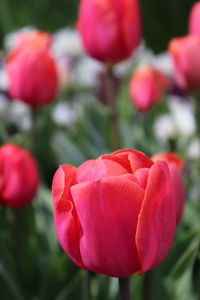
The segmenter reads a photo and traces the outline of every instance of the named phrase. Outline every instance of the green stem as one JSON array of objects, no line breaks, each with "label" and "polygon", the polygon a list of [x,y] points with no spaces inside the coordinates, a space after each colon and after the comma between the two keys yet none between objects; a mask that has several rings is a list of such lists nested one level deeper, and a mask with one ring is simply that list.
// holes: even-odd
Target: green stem
[{"label": "green stem", "polygon": [[83,274],[83,300],[90,300],[92,299],[91,290],[91,284],[92,272],[90,271],[85,271],[84,269]]},{"label": "green stem", "polygon": [[195,116],[197,129],[198,137],[200,137],[200,101],[199,97],[195,97],[195,107],[196,105],[195,112]]},{"label": "green stem", "polygon": [[122,300],[131,300],[130,289],[130,279],[129,277],[125,277],[123,278],[119,278],[119,299]]},{"label": "green stem", "polygon": [[31,130],[30,139],[31,149],[34,154],[35,154],[36,150],[37,134],[36,126],[37,120],[37,112],[36,108],[32,107],[31,110],[31,116],[32,126]]},{"label": "green stem", "polygon": [[149,271],[145,273],[143,279],[143,300],[150,300],[151,298],[151,276],[152,278],[151,273],[151,271]]},{"label": "green stem", "polygon": [[3,124],[0,122],[0,136],[3,143],[6,143],[7,142],[9,138],[6,130]]},{"label": "green stem", "polygon": [[107,69],[108,79],[108,104],[110,108],[111,112],[111,120],[112,140],[112,146],[113,150],[116,150],[120,148],[121,146],[121,142],[118,118],[117,107],[117,96],[115,82],[115,78],[113,72],[113,68],[110,66],[109,65]]}]

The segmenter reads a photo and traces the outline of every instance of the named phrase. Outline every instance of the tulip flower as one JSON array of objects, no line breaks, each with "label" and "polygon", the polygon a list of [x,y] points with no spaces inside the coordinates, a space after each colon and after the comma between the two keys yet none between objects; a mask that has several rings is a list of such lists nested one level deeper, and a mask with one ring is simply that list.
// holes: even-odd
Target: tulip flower
[{"label": "tulip flower", "polygon": [[140,11],[139,9],[138,0],[120,0],[116,1],[110,0],[101,0],[103,1],[95,0],[81,0],[78,21],[78,27],[84,47],[87,53],[94,58],[103,62],[111,64],[119,62],[129,57],[139,44],[141,36]]},{"label": "tulip flower", "polygon": [[143,153],[135,150],[127,149],[117,151],[111,154],[103,155],[96,159],[87,161],[77,168],[71,165],[61,165],[55,173],[52,186],[54,219],[57,236],[60,243],[66,253],[79,267],[99,273],[106,274],[115,277],[125,277],[136,272],[142,273],[158,265],[165,257],[169,250],[173,240],[175,225],[175,208],[172,196],[171,180],[167,164],[163,161],[154,162]]},{"label": "tulip flower", "polygon": [[196,34],[200,35],[200,1],[196,1],[192,7],[190,14],[189,21],[189,33],[192,34]]},{"label": "tulip flower", "polygon": [[176,207],[176,223],[178,224],[180,221],[182,217],[184,208],[184,185],[183,181],[182,172],[183,162],[177,154],[173,152],[167,152],[165,153],[159,153],[153,156],[152,159],[153,161],[164,160],[168,165],[171,177],[172,183],[173,192],[173,196]]},{"label": "tulip flower", "polygon": [[18,208],[23,206],[31,202],[36,193],[39,181],[38,169],[35,160],[29,152],[21,147],[11,143],[7,143],[0,147],[0,179],[1,177],[0,186],[0,203],[7,206],[14,208]]},{"label": "tulip flower", "polygon": [[15,99],[19,99],[29,104],[33,107],[44,105],[52,101],[55,97],[57,92],[58,86],[58,78],[57,69],[55,61],[51,55],[48,50],[49,44],[49,36],[41,33],[36,33],[29,36],[26,34],[20,38],[17,44],[15,49],[9,54],[7,60],[8,85],[8,91],[11,97]]},{"label": "tulip flower", "polygon": [[140,111],[145,111],[149,109],[156,103],[161,99],[164,93],[169,86],[169,81],[165,75],[160,71],[155,68],[150,66],[142,65],[136,70],[131,79],[129,85],[129,91],[131,99],[135,107]]},{"label": "tulip flower", "polygon": [[188,36],[177,38],[172,39],[169,45],[169,50],[173,60],[175,76],[175,81],[179,87],[186,91],[191,91],[195,90],[200,89],[200,51],[199,53],[200,45],[200,36],[196,35],[188,35]]}]

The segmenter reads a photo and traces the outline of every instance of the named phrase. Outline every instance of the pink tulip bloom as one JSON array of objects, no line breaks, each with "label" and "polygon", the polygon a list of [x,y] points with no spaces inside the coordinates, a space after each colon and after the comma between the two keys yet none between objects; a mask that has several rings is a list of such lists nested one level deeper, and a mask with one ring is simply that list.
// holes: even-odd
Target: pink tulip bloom
[{"label": "pink tulip bloom", "polygon": [[119,62],[130,57],[133,52],[140,43],[141,35],[140,12],[138,2],[138,0],[89,0],[81,0],[78,19],[78,29],[80,33],[83,44],[87,53],[94,58],[103,62],[111,64]]},{"label": "pink tulip bloom", "polygon": [[200,35],[188,35],[188,36],[176,38],[172,39],[169,45],[169,51],[172,57],[173,62],[174,66],[174,75],[177,85],[181,88],[186,91],[191,91],[195,90],[200,89],[200,50],[199,52],[200,46]]},{"label": "pink tulip bloom", "polygon": [[85,269],[115,277],[125,277],[137,272],[142,273],[158,265],[164,259],[170,248],[173,240],[175,228],[175,208],[172,196],[171,180],[167,164],[163,161],[154,163],[151,159],[141,152],[129,149],[117,151],[111,154],[103,155],[96,159],[87,161],[77,168],[71,165],[61,165],[54,175],[52,190],[53,194],[53,209],[55,226],[58,239],[65,252],[78,266]]},{"label": "pink tulip bloom", "polygon": [[8,143],[0,147],[0,179],[1,177],[0,186],[0,202],[4,205],[9,206],[13,208],[18,208],[23,206],[31,202],[36,193],[38,187],[39,181],[39,175],[38,170],[35,159],[33,157],[28,151],[14,144]]},{"label": "pink tulip bloom", "polygon": [[148,110],[161,99],[169,85],[169,81],[168,79],[162,72],[155,68],[150,66],[143,65],[138,68],[133,75],[130,81],[129,86],[129,93],[134,106],[140,111],[146,111]]},{"label": "pink tulip bloom", "polygon": [[11,97],[15,99],[19,99],[34,107],[44,105],[52,101],[56,96],[58,88],[58,75],[56,62],[48,51],[50,40],[49,34],[38,32],[32,33],[27,33],[21,36],[18,41],[15,49],[10,52],[7,59],[8,87],[8,91]]}]

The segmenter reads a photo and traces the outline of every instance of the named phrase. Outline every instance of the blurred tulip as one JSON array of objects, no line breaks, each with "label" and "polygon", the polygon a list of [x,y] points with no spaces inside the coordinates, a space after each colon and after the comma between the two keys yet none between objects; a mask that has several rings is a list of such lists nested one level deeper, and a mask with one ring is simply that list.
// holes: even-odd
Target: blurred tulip
[{"label": "blurred tulip", "polygon": [[115,277],[124,277],[136,272],[144,272],[158,265],[165,257],[169,250],[173,240],[175,225],[175,207],[173,202],[170,175],[167,165],[163,160],[155,163],[143,153],[135,150],[127,149],[117,151],[111,154],[103,155],[96,159],[87,161],[77,168],[71,165],[61,165],[54,176],[52,189],[53,193],[54,220],[58,239],[64,250],[78,266],[88,270],[109,275]]},{"label": "blurred tulip", "polygon": [[183,166],[183,162],[177,154],[173,152],[167,152],[163,153],[159,153],[153,156],[152,160],[156,162],[159,160],[163,160],[167,162],[169,169],[171,177],[173,190],[173,194],[174,200],[176,207],[176,223],[178,224],[180,221],[182,217],[183,213],[185,199],[184,198],[184,186],[182,174],[181,170]]},{"label": "blurred tulip", "polygon": [[169,50],[173,60],[175,76],[175,80],[178,86],[187,91],[200,89],[200,50],[199,52],[200,46],[200,36],[196,35],[188,35],[188,36],[176,38],[172,39],[169,45]]},{"label": "blurred tulip", "polygon": [[29,104],[34,107],[44,105],[52,101],[55,97],[57,92],[58,86],[58,80],[57,67],[55,61],[48,51],[50,39],[49,35],[44,33],[40,33],[36,32],[35,35],[33,32],[30,37],[27,33],[25,37],[21,37],[21,41],[17,45],[15,49],[10,52],[7,59],[8,86],[8,90],[11,97],[15,99],[19,99]]},{"label": "blurred tulip", "polygon": [[129,86],[129,91],[131,99],[135,107],[140,111],[145,111],[149,109],[157,102],[161,99],[164,93],[169,86],[169,81],[165,75],[162,72],[155,68],[150,66],[149,66],[144,65],[139,67],[133,75],[130,81]]},{"label": "blurred tulip", "polygon": [[196,1],[192,7],[190,14],[189,21],[189,33],[192,34],[199,34],[200,36],[200,1]]},{"label": "blurred tulip", "polygon": [[94,58],[103,62],[111,64],[119,62],[129,57],[139,44],[141,36],[140,11],[139,9],[138,0],[101,0],[103,1],[95,0],[82,0],[80,4],[78,23],[78,29],[80,33],[84,47],[88,54]]},{"label": "blurred tulip", "polygon": [[4,205],[9,206],[15,208],[21,207],[31,202],[36,193],[38,187],[39,181],[39,176],[38,171],[35,160],[30,153],[26,150],[14,144],[7,143],[0,147],[0,176],[1,180],[0,185],[0,202]]}]

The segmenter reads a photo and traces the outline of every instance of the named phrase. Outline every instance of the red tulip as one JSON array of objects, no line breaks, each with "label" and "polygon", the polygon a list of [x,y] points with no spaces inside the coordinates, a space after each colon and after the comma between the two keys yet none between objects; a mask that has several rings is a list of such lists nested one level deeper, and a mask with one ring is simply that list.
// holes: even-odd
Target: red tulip
[{"label": "red tulip", "polygon": [[31,36],[21,36],[17,44],[15,49],[9,54],[7,61],[7,66],[9,85],[8,89],[9,93],[12,98],[19,99],[29,104],[34,107],[44,105],[52,101],[55,97],[57,92],[58,86],[58,77],[56,64],[53,58],[48,51],[49,43],[49,35],[38,33],[36,33]]},{"label": "red tulip", "polygon": [[31,202],[36,193],[39,181],[38,171],[35,160],[30,153],[26,150],[16,145],[8,143],[0,147],[0,176],[1,180],[0,185],[0,203],[10,207],[15,208],[21,207]]},{"label": "red tulip", "polygon": [[106,63],[116,63],[128,58],[139,44],[141,36],[140,11],[139,9],[138,0],[92,0],[82,0],[80,4],[78,23],[78,29],[81,35],[83,44],[88,54],[94,58]]},{"label": "red tulip", "polygon": [[177,38],[172,39],[169,45],[169,50],[173,60],[174,66],[175,76],[175,80],[178,86],[185,90],[195,90],[200,88],[200,50],[199,52],[200,46],[200,36],[196,35],[188,35],[188,36]]},{"label": "red tulip", "polygon": [[129,84],[129,90],[131,99],[135,107],[140,111],[145,111],[149,109],[157,102],[161,99],[164,93],[169,86],[169,82],[166,76],[160,71],[153,67],[144,65],[138,68],[132,77]]},{"label": "red tulip", "polygon": [[96,159],[87,161],[78,168],[71,165],[61,165],[54,176],[52,189],[53,196],[54,221],[58,239],[64,250],[78,266],[95,272],[117,277],[127,276],[138,271],[143,273],[159,264],[165,257],[172,243],[175,229],[175,208],[173,203],[170,177],[167,165],[163,160],[155,163],[143,153],[135,150],[125,149],[107,155],[103,155]]},{"label": "red tulip", "polygon": [[183,162],[177,154],[173,152],[168,152],[164,153],[159,153],[153,156],[152,159],[154,161],[163,160],[167,162],[169,169],[172,181],[173,195],[174,200],[176,207],[176,223],[178,224],[182,218],[184,206],[184,185],[181,170],[183,166]]},{"label": "red tulip", "polygon": [[196,1],[192,7],[190,14],[189,21],[189,33],[192,34],[196,34],[200,35],[200,2],[198,1],[197,3]]}]

